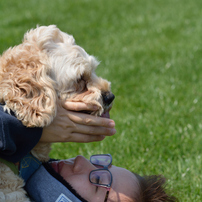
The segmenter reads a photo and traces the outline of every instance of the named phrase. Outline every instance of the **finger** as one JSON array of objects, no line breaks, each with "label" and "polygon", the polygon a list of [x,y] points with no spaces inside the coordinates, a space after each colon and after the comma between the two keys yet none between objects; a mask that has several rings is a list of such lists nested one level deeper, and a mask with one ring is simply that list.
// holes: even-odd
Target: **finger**
[{"label": "finger", "polygon": [[69,139],[68,142],[72,142],[83,143],[87,143],[92,142],[101,141],[106,137],[102,135],[95,136],[89,135],[78,133],[72,133],[72,139]]},{"label": "finger", "polygon": [[88,135],[94,136],[98,136],[102,135],[107,136],[111,136],[115,134],[116,132],[117,131],[113,128],[100,127],[92,126],[81,125],[77,125],[77,126],[74,130],[74,132],[81,133]]},{"label": "finger", "polygon": [[107,118],[99,117],[95,116],[82,113],[72,112],[71,111],[68,115],[71,121],[75,122],[75,123],[84,125],[93,126],[99,126],[113,128],[115,127],[115,122],[112,120]]},{"label": "finger", "polygon": [[65,101],[67,102],[62,102],[62,105],[65,109],[73,111],[80,111],[87,110],[94,111],[98,109],[96,105],[92,105],[81,102],[77,102]]}]

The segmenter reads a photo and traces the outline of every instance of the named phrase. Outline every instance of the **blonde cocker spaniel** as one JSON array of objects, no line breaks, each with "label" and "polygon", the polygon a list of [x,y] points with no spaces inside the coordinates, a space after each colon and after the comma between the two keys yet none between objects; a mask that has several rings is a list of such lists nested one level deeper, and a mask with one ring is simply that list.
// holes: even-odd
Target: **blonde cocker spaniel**
[{"label": "blonde cocker spaniel", "polygon": [[[76,44],[74,37],[61,31],[54,25],[48,26],[41,26],[31,30],[25,34],[22,44],[8,49],[0,58],[0,103],[3,103],[5,110],[12,110],[18,119],[27,127],[44,127],[50,124],[53,120],[57,113],[58,100],[80,101],[89,104],[97,105],[98,110],[94,112],[86,112],[98,116],[107,116],[112,104],[114,97],[110,89],[110,83],[96,75],[95,70],[99,63],[93,56],[87,54],[84,49]],[[16,175],[5,165],[0,162],[0,201],[29,201],[23,188],[23,180]],[[32,150],[32,154],[41,161],[49,161],[50,144],[46,144],[38,143],[36,147]]]}]

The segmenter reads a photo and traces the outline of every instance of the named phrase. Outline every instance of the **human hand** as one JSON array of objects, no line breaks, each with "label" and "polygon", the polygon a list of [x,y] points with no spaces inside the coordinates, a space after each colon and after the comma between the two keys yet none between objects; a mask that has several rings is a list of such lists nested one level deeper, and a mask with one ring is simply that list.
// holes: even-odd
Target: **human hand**
[{"label": "human hand", "polygon": [[58,107],[57,115],[51,124],[43,129],[42,138],[41,136],[40,142],[80,142],[84,143],[104,140],[105,136],[110,136],[116,133],[115,127],[115,123],[113,120],[101,117],[97,117],[92,115],[85,114],[78,111],[84,111],[82,110],[91,111],[96,110],[96,106],[88,105],[84,103],[80,102],[62,102],[60,107]]}]

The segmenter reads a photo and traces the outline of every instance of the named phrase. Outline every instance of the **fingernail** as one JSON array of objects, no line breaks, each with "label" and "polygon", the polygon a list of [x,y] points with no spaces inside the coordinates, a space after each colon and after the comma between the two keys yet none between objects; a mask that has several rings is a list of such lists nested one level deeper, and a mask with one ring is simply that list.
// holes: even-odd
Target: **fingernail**
[{"label": "fingernail", "polygon": [[110,121],[109,126],[110,127],[114,128],[115,126],[115,122],[114,121]]},{"label": "fingernail", "polygon": [[116,133],[116,129],[112,128],[114,129],[111,129],[111,133],[110,131],[111,135],[114,135]]}]

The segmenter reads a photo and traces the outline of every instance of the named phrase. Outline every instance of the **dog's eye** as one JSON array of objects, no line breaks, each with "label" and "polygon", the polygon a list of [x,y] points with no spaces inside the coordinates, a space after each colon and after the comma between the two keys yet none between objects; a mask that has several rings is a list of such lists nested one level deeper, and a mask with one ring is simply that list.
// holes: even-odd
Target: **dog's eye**
[{"label": "dog's eye", "polygon": [[80,92],[85,90],[86,88],[86,82],[83,77],[83,76],[79,79],[77,79],[77,91],[81,91]]},{"label": "dog's eye", "polygon": [[79,83],[83,81],[84,80],[84,76],[82,75],[78,80],[77,78],[77,83]]},{"label": "dog's eye", "polygon": [[77,80],[78,85],[81,81],[81,78],[79,79],[77,79]]}]

